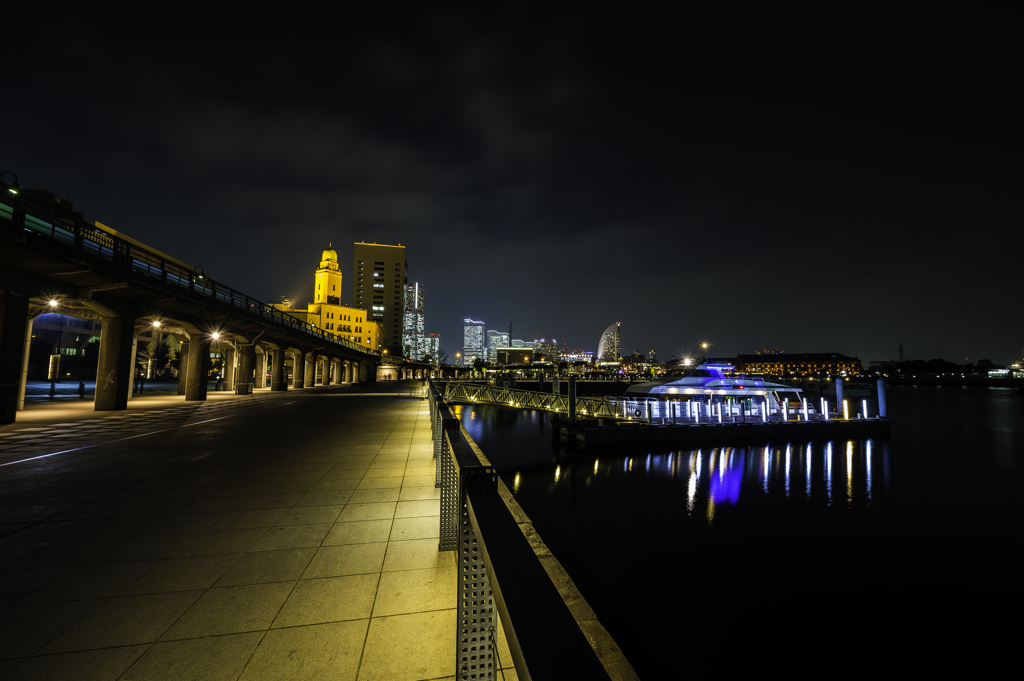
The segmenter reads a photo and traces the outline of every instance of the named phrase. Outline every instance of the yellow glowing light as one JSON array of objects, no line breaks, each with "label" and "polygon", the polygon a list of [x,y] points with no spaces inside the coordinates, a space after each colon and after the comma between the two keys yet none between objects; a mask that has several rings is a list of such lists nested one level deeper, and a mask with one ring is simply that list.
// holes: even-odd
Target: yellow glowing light
[{"label": "yellow glowing light", "polygon": [[557,466],[556,469],[555,474],[555,478],[554,478],[556,482],[559,480],[560,476],[560,466]]},{"label": "yellow glowing light", "polygon": [[213,339],[219,339],[220,335],[218,332],[215,332],[211,334],[211,335]]},{"label": "yellow glowing light", "polygon": [[54,299],[49,301],[49,305],[52,307],[56,307],[58,305],[58,301]]}]

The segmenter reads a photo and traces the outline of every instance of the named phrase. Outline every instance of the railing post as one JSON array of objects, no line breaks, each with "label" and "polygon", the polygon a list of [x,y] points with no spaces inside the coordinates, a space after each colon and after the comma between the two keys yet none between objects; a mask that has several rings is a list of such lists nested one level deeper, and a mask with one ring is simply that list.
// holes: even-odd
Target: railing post
[{"label": "railing post", "polygon": [[436,440],[439,444],[437,467],[441,491],[439,527],[439,551],[457,550],[459,545],[460,497],[459,470],[451,444],[453,438],[457,438],[459,434],[459,420],[454,418],[445,418],[439,413],[439,426]]},{"label": "railing post", "polygon": [[460,471],[460,515],[458,565],[458,595],[456,669],[458,679],[494,680],[496,676],[494,641],[498,624],[498,615],[484,557],[478,542],[472,508],[468,495],[470,489],[495,488],[497,475],[492,467],[466,467]]}]

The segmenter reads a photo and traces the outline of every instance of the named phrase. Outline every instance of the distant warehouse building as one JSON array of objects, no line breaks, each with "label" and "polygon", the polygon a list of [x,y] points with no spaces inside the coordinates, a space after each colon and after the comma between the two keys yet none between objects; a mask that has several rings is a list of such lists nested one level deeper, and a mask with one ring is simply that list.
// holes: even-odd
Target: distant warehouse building
[{"label": "distant warehouse building", "polygon": [[765,375],[796,378],[828,376],[856,376],[862,374],[862,363],[859,358],[846,356],[838,353],[808,353],[798,354],[779,353],[771,354],[738,355],[736,359],[737,370],[748,375]]}]

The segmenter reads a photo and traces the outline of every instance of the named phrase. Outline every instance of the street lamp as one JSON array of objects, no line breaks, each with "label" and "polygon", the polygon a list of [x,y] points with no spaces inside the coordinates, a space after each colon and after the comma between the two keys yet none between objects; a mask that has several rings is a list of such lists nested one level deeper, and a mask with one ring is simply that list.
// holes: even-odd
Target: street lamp
[{"label": "street lamp", "polygon": [[3,175],[10,174],[14,176],[14,180],[7,190],[12,194],[15,195],[19,194],[20,187],[17,180],[17,175],[12,171],[3,171],[0,175],[1,179]]}]

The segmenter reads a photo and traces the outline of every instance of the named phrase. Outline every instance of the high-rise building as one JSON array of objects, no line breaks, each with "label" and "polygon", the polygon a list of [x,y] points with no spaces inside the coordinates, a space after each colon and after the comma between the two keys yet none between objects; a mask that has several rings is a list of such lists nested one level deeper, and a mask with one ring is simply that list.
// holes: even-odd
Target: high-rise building
[{"label": "high-rise building", "polygon": [[355,242],[353,257],[353,306],[367,311],[367,320],[378,322],[382,329],[382,344],[392,354],[402,355],[403,351],[404,288],[407,280],[408,264],[405,255],[405,247],[400,245],[369,244],[364,242]]},{"label": "high-rise building", "polygon": [[495,361],[496,354],[495,350],[500,347],[509,347],[509,334],[492,330],[487,330],[487,337],[486,353],[488,361]]},{"label": "high-rise building", "polygon": [[485,325],[483,321],[475,321],[468,318],[464,320],[464,342],[462,355],[463,365],[471,365],[476,358],[486,362]]},{"label": "high-rise building", "polygon": [[405,354],[414,360],[420,361],[425,353],[423,346],[425,331],[423,289],[419,282],[405,285],[404,325],[403,342]]},{"label": "high-rise building", "polygon": [[440,339],[439,334],[425,334],[423,338],[421,359],[429,356],[430,360],[435,363],[440,362],[441,356]]},{"label": "high-rise building", "polygon": [[599,361],[615,362],[621,358],[620,351],[621,344],[620,339],[620,323],[616,322],[608,327],[603,333],[599,341],[597,357]]}]

